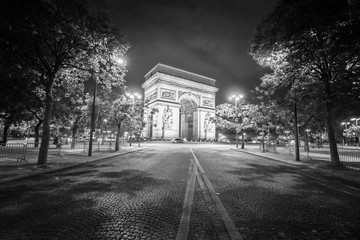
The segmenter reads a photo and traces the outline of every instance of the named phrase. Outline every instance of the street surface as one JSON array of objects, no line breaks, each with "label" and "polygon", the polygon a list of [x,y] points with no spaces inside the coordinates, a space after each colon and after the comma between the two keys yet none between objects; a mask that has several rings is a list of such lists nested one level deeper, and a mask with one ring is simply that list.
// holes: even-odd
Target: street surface
[{"label": "street surface", "polygon": [[230,150],[230,145],[194,143],[177,144],[165,143],[145,143],[149,149],[87,164],[80,167],[6,184],[0,185],[0,239],[179,239],[360,239],[360,186],[333,178],[327,178],[311,170]]}]

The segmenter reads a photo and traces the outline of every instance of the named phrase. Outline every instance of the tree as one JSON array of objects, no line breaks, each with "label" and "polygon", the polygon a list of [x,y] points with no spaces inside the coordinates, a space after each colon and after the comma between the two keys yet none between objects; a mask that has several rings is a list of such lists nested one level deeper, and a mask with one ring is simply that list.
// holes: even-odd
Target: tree
[{"label": "tree", "polygon": [[355,138],[356,141],[354,142],[359,143],[360,131],[360,126],[352,125],[347,128],[347,129],[343,131],[343,136],[347,138]]},{"label": "tree", "polygon": [[142,130],[145,125],[145,122],[143,118],[143,103],[139,101],[131,103],[130,104],[130,108],[128,109],[127,116],[124,122],[125,130],[129,132],[129,136],[130,144],[131,146],[131,139],[133,134],[139,137],[139,142],[141,137],[140,135]]},{"label": "tree", "polygon": [[119,143],[121,130],[122,124],[126,119],[131,117],[129,110],[131,106],[128,102],[126,97],[123,95],[112,101],[109,114],[110,117],[114,122],[116,126],[116,134],[115,151],[119,151]]},{"label": "tree", "polygon": [[215,118],[212,120],[215,122],[218,129],[234,131],[236,136],[236,143],[238,147],[238,134],[241,134],[242,138],[242,144],[241,148],[244,148],[244,133],[249,130],[256,128],[255,118],[257,110],[257,106],[250,104],[242,104],[237,108],[231,104],[226,103],[216,106],[215,113]]},{"label": "tree", "polygon": [[252,40],[250,52],[254,59],[261,65],[272,69],[273,73],[267,75],[262,79],[276,88],[286,85],[290,88],[289,93],[296,105],[299,95],[298,89],[311,95],[311,99],[322,103],[326,112],[326,121],[330,146],[331,164],[335,167],[341,167],[337,149],[334,127],[334,111],[340,106],[344,106],[344,99],[359,104],[359,72],[360,68],[359,59],[360,46],[358,43],[360,39],[360,6],[358,1],[328,0],[304,0],[298,1],[280,0],[273,12],[258,25]]},{"label": "tree", "polygon": [[50,124],[54,98],[53,91],[64,84],[64,78],[77,84],[86,78],[66,78],[59,75],[71,75],[80,71],[108,89],[112,86],[122,84],[125,71],[124,66],[117,63],[117,59],[125,54],[128,47],[118,30],[112,28],[111,23],[103,17],[90,15],[86,6],[80,1],[40,0],[26,1],[17,0],[1,5],[4,23],[1,29],[5,40],[7,51],[12,53],[21,68],[37,76],[37,84],[45,93],[45,105],[42,140],[37,164],[46,164],[50,134]]},{"label": "tree", "polygon": [[28,85],[18,76],[12,76],[5,73],[0,70],[0,84],[1,88],[0,93],[0,117],[3,121],[4,126],[2,135],[3,135],[2,142],[6,144],[10,126],[23,120],[30,120],[31,117],[26,108],[29,98]]},{"label": "tree", "polygon": [[[65,76],[67,77],[63,81],[63,85],[54,90],[54,101],[52,115],[52,122],[62,129],[67,129],[66,134],[71,135],[71,149],[75,148],[75,146],[78,130],[83,127],[84,127],[87,122],[88,111],[90,99],[89,95],[85,93],[85,88],[83,80],[77,83],[78,84],[73,84],[73,81],[68,80],[78,76],[76,75]],[[68,86],[72,84],[72,86]]]}]

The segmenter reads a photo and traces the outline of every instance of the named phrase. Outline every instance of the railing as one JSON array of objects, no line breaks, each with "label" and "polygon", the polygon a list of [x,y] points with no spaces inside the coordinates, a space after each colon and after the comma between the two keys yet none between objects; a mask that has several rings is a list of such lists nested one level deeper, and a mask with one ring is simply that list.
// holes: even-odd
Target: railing
[{"label": "railing", "polygon": [[[40,144],[40,142],[38,147],[35,147],[35,143],[6,143],[6,145],[0,145],[0,158],[4,158],[15,159],[18,161],[28,161],[28,159],[32,158],[36,158],[39,156]],[[62,149],[61,145],[55,145],[50,142],[49,144],[48,155],[58,156],[62,157],[61,153],[61,149]]]},{"label": "railing", "polygon": [[5,145],[0,145],[0,158],[6,158],[15,159],[18,161],[28,161],[26,160],[27,148],[27,144],[19,143],[8,143]]},{"label": "railing", "polygon": [[348,148],[338,148],[338,150],[340,161],[345,162],[360,162],[360,149]]},{"label": "railing", "polygon": [[[97,151],[104,151],[115,150],[115,141],[104,141],[102,142],[98,141],[92,143],[92,150],[96,152]],[[129,145],[127,141],[124,139],[120,139],[119,142],[119,147],[126,147]],[[87,152],[89,148],[89,141],[84,141],[83,143],[82,141],[83,147],[83,152]]]}]

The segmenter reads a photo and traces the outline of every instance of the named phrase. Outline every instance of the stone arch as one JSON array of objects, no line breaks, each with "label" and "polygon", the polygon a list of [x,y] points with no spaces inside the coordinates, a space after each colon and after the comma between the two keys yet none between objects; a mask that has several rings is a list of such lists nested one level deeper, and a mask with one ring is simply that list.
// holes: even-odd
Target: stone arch
[{"label": "stone arch", "polygon": [[[159,111],[158,116],[154,115],[153,118],[149,118],[144,132],[145,136],[156,139],[160,138],[165,139],[169,139],[178,137],[183,138],[200,140],[209,138],[210,139],[215,137],[215,127],[207,128],[207,117],[215,115],[215,95],[218,90],[215,86],[215,79],[210,78],[159,63],[145,75],[145,82],[143,83],[145,104],[147,115],[151,115],[151,109],[156,107]],[[173,118],[172,124],[164,125],[162,119],[166,117],[167,109],[171,110]]]},{"label": "stone arch", "polygon": [[193,94],[189,92],[185,93],[183,93],[179,98],[178,102],[181,103],[182,100],[187,99],[185,100],[190,100],[192,103],[194,107],[198,107],[200,104],[199,105],[199,101],[198,97],[197,97]]},{"label": "stone arch", "polygon": [[198,109],[198,106],[196,102],[196,98],[193,97],[195,96],[189,93],[190,94],[183,95],[179,100],[180,106],[180,127],[181,131],[180,132],[180,136],[181,138],[185,138],[188,140],[192,140],[194,136],[194,123],[195,125],[194,118],[194,113],[196,113]]}]

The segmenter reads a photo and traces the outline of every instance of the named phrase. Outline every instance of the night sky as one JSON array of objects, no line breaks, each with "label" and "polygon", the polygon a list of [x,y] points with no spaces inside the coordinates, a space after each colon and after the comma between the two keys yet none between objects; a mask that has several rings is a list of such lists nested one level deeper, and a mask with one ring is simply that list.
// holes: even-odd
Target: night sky
[{"label": "night sky", "polygon": [[91,0],[91,6],[97,9],[109,9],[116,26],[121,29],[132,46],[127,55],[128,72],[126,78],[126,84],[133,91],[143,93],[141,85],[144,81],[144,75],[158,63],[161,63],[206,76],[217,80],[216,85],[219,89],[216,99],[216,104],[227,102],[230,94],[239,93],[249,96],[248,92],[260,83],[260,78],[265,72],[252,59],[248,53],[250,40],[255,27],[261,18],[270,13],[276,4],[276,0],[154,0]]}]

